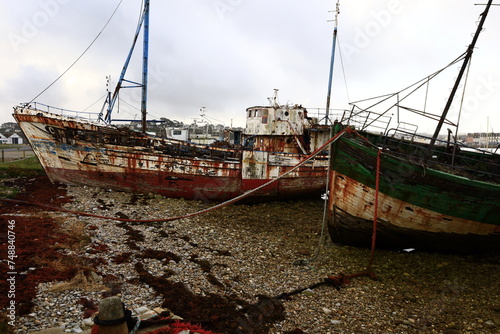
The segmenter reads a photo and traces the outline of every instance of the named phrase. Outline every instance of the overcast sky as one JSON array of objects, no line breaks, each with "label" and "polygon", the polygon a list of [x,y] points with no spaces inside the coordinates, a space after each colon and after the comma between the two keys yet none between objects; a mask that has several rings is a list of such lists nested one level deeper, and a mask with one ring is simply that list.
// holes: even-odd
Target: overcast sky
[{"label": "overcast sky", "polygon": [[[275,88],[279,90],[280,103],[299,103],[311,109],[325,107],[331,50],[335,0],[151,0],[150,37],[150,72],[149,111],[151,118],[165,117],[189,123],[199,117],[201,106],[214,123],[244,127],[246,107],[265,104]],[[341,0],[331,108],[348,110],[350,102],[397,91],[443,67],[464,52],[471,39],[484,6],[475,5],[479,0]],[[21,1],[2,1],[0,5],[0,27],[2,32],[0,60],[1,71],[0,88],[1,123],[11,121],[12,107],[19,103],[31,101],[72,64],[98,35],[120,0],[25,0]],[[106,76],[111,75],[112,85],[116,83],[130,46],[139,15],[142,0],[123,0],[116,14],[91,48],[59,81],[35,100],[59,108],[99,112],[106,91]],[[494,6],[491,10],[473,56],[459,132],[482,131],[500,131],[500,75],[499,60],[500,7]],[[438,114],[442,111],[459,66],[455,65],[446,79],[429,86],[428,100],[416,102],[414,107]],[[139,118],[139,89],[124,92],[118,118]],[[140,48],[125,78],[140,82]],[[433,125],[412,119],[419,124],[421,131],[433,132]],[[457,107],[450,112],[450,118],[456,121]]]}]

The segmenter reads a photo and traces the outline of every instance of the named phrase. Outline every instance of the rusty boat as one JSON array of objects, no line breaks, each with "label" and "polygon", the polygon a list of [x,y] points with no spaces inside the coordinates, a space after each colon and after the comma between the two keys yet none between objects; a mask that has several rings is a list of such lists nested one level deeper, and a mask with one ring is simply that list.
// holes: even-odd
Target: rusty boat
[{"label": "rusty boat", "polygon": [[[328,168],[328,153],[315,151],[328,141],[331,135],[331,125],[322,124],[301,105],[279,105],[276,93],[267,106],[255,106],[246,109],[246,127],[242,133],[235,132],[231,141],[208,144],[198,144],[190,141],[159,137],[147,133],[146,124],[148,34],[149,18],[149,1],[145,1],[138,29],[115,90],[109,93],[102,109],[95,121],[63,109],[50,107],[33,101],[15,107],[13,116],[22,129],[50,180],[56,182],[73,185],[86,185],[122,191],[159,194],[168,197],[205,200],[226,200],[260,187],[248,197],[255,200],[276,200],[321,193],[325,191]],[[126,82],[125,73],[141,29],[143,30],[143,64],[142,83],[136,85],[142,89],[142,132],[112,124],[112,112],[120,91]]]},{"label": "rusty boat", "polygon": [[[354,103],[352,108],[335,126],[334,132],[338,134],[338,139],[332,144],[327,215],[331,239],[336,243],[367,247],[432,251],[457,253],[496,252],[500,250],[500,155],[484,150],[468,147],[449,131],[447,136],[438,136],[443,123],[452,126],[457,125],[445,117],[463,78],[476,41],[480,33],[490,5],[489,1],[478,26],[472,42],[464,53],[447,67],[462,63],[459,74],[442,114],[434,114],[407,107],[403,101],[420,87],[427,88],[427,81],[442,72],[438,71],[415,84],[394,94]],[[434,136],[417,134],[418,123],[391,123],[393,117],[403,109],[433,119],[437,124]],[[365,108],[361,102],[367,102],[369,107]],[[382,106],[379,112],[375,106]]]}]

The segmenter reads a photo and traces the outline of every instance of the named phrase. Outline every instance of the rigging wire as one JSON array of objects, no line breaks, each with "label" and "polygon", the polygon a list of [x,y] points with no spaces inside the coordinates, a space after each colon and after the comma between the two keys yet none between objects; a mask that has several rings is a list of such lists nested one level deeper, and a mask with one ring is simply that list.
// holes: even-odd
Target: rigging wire
[{"label": "rigging wire", "polygon": [[41,92],[31,100],[28,104],[30,104],[40,96],[44,93],[68,72],[86,53],[92,46],[100,36],[105,29],[108,25],[120,6],[123,0],[120,0],[120,1],[107,21],[101,30],[98,34],[90,44],[76,60],[60,75]]},{"label": "rigging wire", "polygon": [[[140,114],[141,110],[142,109],[140,109],[131,103],[120,97],[119,97],[117,101],[120,103],[124,103],[125,104],[129,107],[139,112]],[[120,106],[118,113],[119,112],[120,112],[131,115],[131,116],[137,117],[137,113],[133,113],[133,111],[129,111]],[[153,116],[153,119],[160,119],[160,117],[157,117],[148,112],[148,116],[149,115]]]},{"label": "rigging wire", "polygon": [[84,112],[91,108],[92,107],[97,103],[101,101],[102,99],[106,97],[107,93],[106,93],[86,108],[82,110]]},{"label": "rigging wire", "polygon": [[467,52],[464,52],[454,60],[444,67],[428,76],[402,89],[397,92],[376,97],[369,98],[357,101],[351,103],[351,105],[355,105],[360,103],[377,99],[383,98],[377,102],[376,102],[365,108],[360,108],[360,111],[356,113],[359,114],[368,110],[389,100],[395,96],[399,96],[399,94],[409,90],[405,95],[394,104],[393,104],[383,112],[376,117],[372,119],[371,118],[369,123],[364,125],[363,128],[364,129],[373,124],[379,119],[390,111],[394,107],[400,105],[400,102],[404,100],[427,83],[430,80],[434,78],[461,60],[465,58]]},{"label": "rigging wire", "polygon": [[[119,98],[118,101],[124,103],[130,107],[140,112],[142,110],[140,109],[129,102],[122,98]],[[165,116],[159,116],[152,113],[148,111],[148,115],[152,116],[152,120],[159,120]],[[135,116],[138,114],[132,114],[132,113],[122,109],[119,110],[126,113]],[[221,122],[220,120],[219,122]]]},{"label": "rigging wire", "polygon": [[455,129],[455,135],[453,152],[452,159],[452,165],[454,164],[455,158],[456,141],[458,137],[458,134],[461,117],[465,96],[469,74],[470,69],[472,61],[472,56],[469,62],[465,76],[463,89],[461,98],[460,103],[458,116],[457,123]]},{"label": "rigging wire", "polygon": [[344,80],[344,84],[348,101],[348,103],[351,103],[351,101],[348,88],[346,74],[343,59],[341,48],[342,50],[342,48],[340,44],[340,40],[337,36],[337,40],[339,45],[339,53],[342,71],[343,76]]}]

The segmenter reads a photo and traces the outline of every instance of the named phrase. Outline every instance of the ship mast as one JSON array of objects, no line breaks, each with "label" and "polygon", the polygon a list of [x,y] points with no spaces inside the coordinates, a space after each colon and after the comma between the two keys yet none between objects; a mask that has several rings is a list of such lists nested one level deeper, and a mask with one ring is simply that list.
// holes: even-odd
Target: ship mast
[{"label": "ship mast", "polygon": [[339,1],[337,1],[336,6],[334,23],[333,37],[332,48],[330,66],[329,77],[328,90],[327,95],[326,108],[325,121],[325,125],[327,125],[329,120],[330,98],[331,98],[332,82],[333,73],[334,65],[335,51],[337,35],[338,18],[339,12]]},{"label": "ship mast", "polygon": [[484,11],[481,15],[481,19],[479,23],[471,44],[469,45],[464,58],[464,61],[446,104],[433,136],[429,145],[427,153],[424,161],[426,162],[431,155],[431,153],[442,126],[446,118],[448,112],[450,108],[457,90],[459,88],[460,82],[466,70],[468,64],[472,55],[474,48],[480,33],[482,31],[485,20],[493,0],[489,0]]},{"label": "ship mast", "polygon": [[143,62],[142,85],[142,97],[141,102],[142,124],[142,133],[146,133],[147,129],[146,119],[147,117],[147,92],[148,70],[148,60],[149,38],[149,0],[145,0],[144,17],[144,23],[143,46]]},{"label": "ship mast", "polygon": [[[148,67],[149,28],[149,0],[145,0],[144,4],[143,13],[136,30],[131,48],[121,72],[120,77],[113,93],[112,97],[108,96],[103,107],[104,108],[107,103],[107,109],[106,116],[102,119],[102,110],[99,119],[109,124],[111,121],[111,115],[115,104],[118,98],[120,89],[123,88],[132,88],[141,87],[142,89],[141,105],[142,121],[142,133],[146,132],[147,101],[147,89]],[[142,26],[144,26],[143,39],[143,62],[142,83],[138,83],[124,79],[129,64]],[[124,86],[123,82],[134,84],[131,86]]]}]

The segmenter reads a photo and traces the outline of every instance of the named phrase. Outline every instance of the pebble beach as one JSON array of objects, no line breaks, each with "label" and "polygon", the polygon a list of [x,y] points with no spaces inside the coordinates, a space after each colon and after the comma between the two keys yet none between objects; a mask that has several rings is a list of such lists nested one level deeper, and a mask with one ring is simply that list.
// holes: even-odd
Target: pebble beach
[{"label": "pebble beach", "polygon": [[[4,207],[2,215],[10,219],[29,220],[29,215],[44,216],[56,223],[58,233],[72,236],[71,242],[56,242],[44,246],[60,254],[59,262],[59,271],[69,273],[64,280],[41,282],[36,285],[30,308],[16,319],[16,333],[28,333],[54,328],[67,332],[79,333],[90,329],[92,318],[102,298],[114,295],[120,296],[126,307],[138,315],[142,310],[167,309],[186,321],[203,324],[208,330],[220,333],[500,333],[500,257],[496,254],[455,255],[398,250],[376,250],[370,267],[372,275],[355,275],[366,271],[370,257],[370,249],[333,244],[323,226],[324,203],[320,198],[256,204],[234,204],[197,216],[165,222],[144,223],[125,221],[177,217],[211,207],[212,203],[164,198],[160,196],[131,194],[96,188],[58,186],[58,199],[67,199],[57,204],[68,210],[123,219],[119,221],[44,209],[25,214],[23,205]],[[26,271],[27,280],[49,262],[35,260]],[[328,284],[328,278],[344,278],[339,284]]]}]

